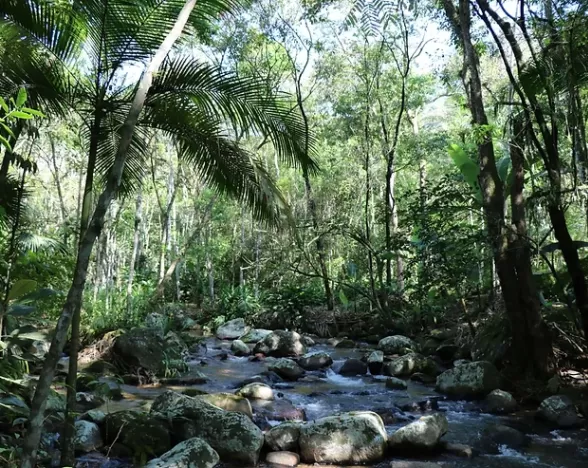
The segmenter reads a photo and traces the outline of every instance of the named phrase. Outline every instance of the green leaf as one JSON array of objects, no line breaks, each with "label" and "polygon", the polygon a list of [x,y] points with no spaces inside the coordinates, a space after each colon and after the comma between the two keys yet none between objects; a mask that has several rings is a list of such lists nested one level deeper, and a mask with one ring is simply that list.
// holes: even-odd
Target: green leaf
[{"label": "green leaf", "polygon": [[507,179],[511,162],[510,156],[504,156],[498,161],[497,166],[498,174],[501,181],[505,182]]},{"label": "green leaf", "polygon": [[0,108],[1,106],[4,111],[4,112],[7,113],[9,112],[9,108],[4,98],[0,97]]},{"label": "green leaf", "polygon": [[27,107],[23,107],[21,110],[27,113],[37,117],[45,118],[46,116],[45,114],[38,110],[29,108]]},{"label": "green leaf", "polygon": [[2,122],[0,122],[0,127],[1,125],[4,129],[11,137],[16,138],[11,128]]},{"label": "green leaf", "polygon": [[19,89],[19,90],[16,102],[16,106],[19,108],[23,106],[27,100],[27,93],[26,89],[23,87]]},{"label": "green leaf", "polygon": [[35,311],[36,309],[35,307],[18,304],[14,304],[14,305],[9,306],[7,313],[8,315],[17,316],[23,316],[28,315]]},{"label": "green leaf", "polygon": [[10,301],[17,299],[30,293],[37,289],[37,282],[33,280],[25,279],[21,279],[14,283],[9,292],[8,299]]},{"label": "green leaf", "polygon": [[8,140],[4,137],[0,135],[0,145],[1,145],[5,146],[8,150],[12,151],[12,148]]},{"label": "green leaf", "polygon": [[350,303],[349,302],[342,288],[339,291],[339,299],[341,303],[345,306],[346,306]]},{"label": "green leaf", "polygon": [[33,117],[32,115],[25,112],[19,111],[14,111],[9,114],[13,117],[19,118],[25,120],[32,119]]}]

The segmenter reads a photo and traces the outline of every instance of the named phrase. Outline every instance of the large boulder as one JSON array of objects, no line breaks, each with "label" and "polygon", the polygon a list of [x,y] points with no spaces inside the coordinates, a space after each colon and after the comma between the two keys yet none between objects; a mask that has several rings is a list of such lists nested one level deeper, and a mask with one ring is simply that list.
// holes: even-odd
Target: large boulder
[{"label": "large boulder", "polygon": [[252,400],[274,400],[274,396],[272,388],[266,384],[254,382],[246,385],[236,391],[236,394],[242,397]]},{"label": "large boulder", "polygon": [[127,410],[107,414],[102,427],[102,433],[104,442],[108,445],[116,443],[123,445],[135,456],[140,457],[147,455],[154,457],[160,456],[171,448],[171,441],[167,424],[145,413],[135,411]]},{"label": "large boulder", "polygon": [[485,428],[481,434],[481,438],[477,446],[480,451],[493,454],[499,453],[501,446],[505,446],[515,450],[525,446],[529,443],[529,438],[517,429],[501,424],[493,424]]},{"label": "large boulder", "polygon": [[236,318],[238,319],[231,320],[218,327],[216,333],[217,338],[223,340],[233,340],[238,338],[245,334],[249,331],[249,327],[247,327],[243,318]]},{"label": "large boulder", "polygon": [[500,386],[500,377],[498,371],[494,365],[486,361],[478,361],[467,363],[446,371],[437,377],[436,390],[452,397],[463,398],[472,398],[483,397]]},{"label": "large boulder", "polygon": [[260,329],[251,329],[244,335],[239,339],[245,343],[256,343],[264,339],[268,335],[272,333],[272,330]]},{"label": "large boulder", "polygon": [[285,398],[281,398],[276,400],[251,400],[254,411],[254,420],[259,426],[263,426],[268,421],[306,421],[306,414],[304,409],[297,407],[289,400]]},{"label": "large boulder", "polygon": [[376,350],[371,353],[368,357],[367,361],[368,367],[370,374],[375,375],[381,375],[384,364],[384,355],[383,351]]},{"label": "large boulder", "polygon": [[311,463],[354,464],[366,464],[376,462],[382,459],[386,451],[387,434],[381,418],[375,412],[353,412],[322,418],[301,427],[299,441],[301,458],[306,462]]},{"label": "large boulder", "polygon": [[363,375],[367,374],[368,367],[367,364],[358,359],[352,358],[346,360],[340,369],[338,374],[345,376],[350,376]]},{"label": "large boulder", "polygon": [[278,357],[300,356],[306,354],[306,348],[302,342],[301,337],[298,333],[291,331],[276,330],[265,337],[262,341],[258,342],[253,350],[254,354],[261,353],[269,356]]},{"label": "large boulder", "polygon": [[83,452],[85,453],[101,449],[104,446],[99,426],[93,422],[82,420],[75,421],[75,430],[74,443],[76,452]]},{"label": "large boulder", "polygon": [[517,408],[517,403],[513,396],[509,393],[500,389],[496,389],[491,392],[486,397],[484,403],[486,411],[490,413],[497,414],[508,414],[514,412]]},{"label": "large boulder", "polygon": [[248,356],[251,352],[248,346],[243,341],[239,340],[234,340],[231,344],[231,352],[236,356]]},{"label": "large boulder", "polygon": [[356,347],[356,345],[354,341],[350,339],[346,338],[344,338],[344,339],[338,342],[335,346],[335,348],[344,349],[351,349]]},{"label": "large boulder", "polygon": [[441,437],[448,431],[448,422],[445,416],[437,412],[436,414],[424,416],[417,420],[399,429],[390,437],[388,442],[390,447],[394,449],[408,450],[417,452],[423,450],[432,450],[439,444]]},{"label": "large boulder", "polygon": [[280,358],[275,361],[268,366],[268,370],[274,372],[284,379],[288,380],[293,381],[297,380],[304,375],[305,371],[294,361],[291,359],[284,358]]},{"label": "large boulder", "polygon": [[302,357],[298,360],[298,364],[304,369],[309,371],[313,371],[321,369],[330,367],[332,365],[333,361],[330,355],[324,352],[313,353],[307,354]]},{"label": "large boulder", "polygon": [[405,381],[395,377],[391,377],[387,379],[386,384],[386,388],[394,390],[406,390],[408,386],[406,382]]},{"label": "large boulder", "polygon": [[181,441],[195,437],[203,438],[219,455],[221,460],[245,466],[257,464],[264,439],[262,432],[248,417],[240,413],[225,411],[198,398],[193,398],[170,391],[166,391],[155,399],[151,408],[151,414],[165,421],[171,421],[174,435]]},{"label": "large boulder", "polygon": [[416,345],[410,338],[400,335],[395,335],[386,337],[380,340],[377,347],[387,355],[400,354],[405,354],[414,350]]},{"label": "large boulder", "polygon": [[569,397],[562,395],[557,395],[546,398],[542,401],[537,411],[537,417],[562,428],[571,427],[576,426],[579,422],[579,418],[575,406]]},{"label": "large boulder", "polygon": [[285,451],[280,451],[278,452],[269,452],[266,456],[266,462],[270,464],[270,466],[282,467],[286,467],[290,466],[293,467],[298,465],[300,461],[300,457],[297,453]]},{"label": "large boulder", "polygon": [[384,364],[383,371],[383,375],[394,376],[408,376],[415,373],[434,374],[436,373],[437,365],[433,360],[416,353],[410,353],[392,360]]},{"label": "large boulder", "polygon": [[220,459],[218,454],[210,445],[200,438],[192,438],[182,442],[158,458],[150,461],[145,468],[213,468],[219,463]]},{"label": "large boulder", "polygon": [[298,452],[299,448],[300,429],[303,423],[298,422],[292,422],[284,422],[270,429],[265,435],[265,442],[271,451],[289,451]]},{"label": "large boulder", "polygon": [[241,396],[228,393],[216,393],[212,394],[208,394],[195,397],[226,411],[231,411],[240,413],[252,418],[253,414],[252,408],[249,400]]}]

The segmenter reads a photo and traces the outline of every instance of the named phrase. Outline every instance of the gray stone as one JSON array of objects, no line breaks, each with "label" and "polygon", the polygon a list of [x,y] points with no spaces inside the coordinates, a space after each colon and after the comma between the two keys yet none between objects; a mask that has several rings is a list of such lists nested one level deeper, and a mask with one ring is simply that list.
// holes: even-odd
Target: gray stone
[{"label": "gray stone", "polygon": [[284,379],[293,381],[297,380],[304,375],[305,371],[294,361],[290,359],[285,358],[281,358],[268,365],[268,370],[275,372],[277,374]]},{"label": "gray stone", "polygon": [[395,377],[391,377],[387,379],[386,384],[386,388],[387,388],[395,390],[406,390],[407,388],[407,384],[405,381]]},{"label": "gray stone", "polygon": [[174,435],[180,440],[199,437],[206,441],[219,455],[221,460],[238,464],[245,466],[257,464],[264,439],[263,434],[257,426],[246,416],[240,413],[225,411],[198,398],[193,398],[170,391],[166,391],[155,399],[151,409],[151,414],[171,423],[174,428]]},{"label": "gray stone", "polygon": [[368,367],[370,374],[375,375],[381,375],[384,363],[384,355],[383,351],[376,350],[371,353],[368,357],[367,361]]},{"label": "gray stone", "polygon": [[311,337],[306,335],[302,335],[301,337],[301,341],[304,346],[309,347],[315,346],[316,343],[315,342]]},{"label": "gray stone", "polygon": [[376,462],[383,458],[387,448],[386,444],[387,436],[385,428],[381,418],[374,412],[352,412],[318,419],[301,427],[299,440],[301,459],[309,463],[358,464],[364,464]]},{"label": "gray stone", "polygon": [[231,352],[236,356],[248,356],[251,352],[248,346],[243,341],[239,340],[234,340],[231,344]]},{"label": "gray stone", "polygon": [[303,369],[311,371],[317,370],[330,367],[332,365],[333,361],[330,355],[324,352],[319,352],[305,355],[298,360],[298,363]]},{"label": "gray stone", "polygon": [[446,371],[438,376],[436,386],[437,391],[454,397],[463,398],[470,398],[483,397],[500,386],[500,376],[495,366],[489,362],[485,361],[477,361],[475,362],[467,363]]},{"label": "gray stone", "polygon": [[182,442],[158,458],[150,461],[145,468],[212,468],[218,464],[220,460],[218,453],[213,449],[204,440],[195,437]]},{"label": "gray stone", "polygon": [[249,400],[241,396],[228,393],[216,393],[212,394],[207,394],[194,397],[200,399],[226,411],[238,412],[252,418],[253,416],[252,408]]},{"label": "gray stone", "polygon": [[416,353],[410,353],[392,360],[384,364],[383,373],[390,376],[408,376],[414,373],[424,373],[430,375],[436,373],[437,366],[435,362],[428,358]]},{"label": "gray stone", "polygon": [[490,413],[497,414],[508,414],[514,412],[517,408],[517,403],[513,396],[509,393],[500,389],[496,389],[491,392],[486,396],[485,401],[485,406],[486,410]]},{"label": "gray stone", "polygon": [[96,423],[83,420],[79,420],[75,422],[75,430],[74,443],[76,451],[85,453],[101,449],[104,444],[101,435],[100,429]]},{"label": "gray stone", "polygon": [[254,349],[254,354],[261,353],[268,356],[279,357],[300,356],[306,354],[306,348],[301,341],[301,337],[298,333],[291,331],[276,330],[268,335],[261,341],[257,343]]},{"label": "gray stone", "polygon": [[245,343],[256,343],[264,339],[268,335],[272,333],[272,330],[260,329],[252,329],[244,335],[238,338]]},{"label": "gray stone", "polygon": [[356,345],[354,341],[350,339],[345,338],[337,343],[335,347],[335,348],[346,349],[351,349],[356,347]]},{"label": "gray stone", "polygon": [[554,395],[543,400],[537,411],[537,415],[539,418],[554,424],[559,427],[563,428],[576,426],[579,422],[579,418],[575,406],[569,397],[562,395]]},{"label": "gray stone", "polygon": [[443,467],[439,464],[433,462],[415,461],[395,460],[390,463],[390,468],[441,468]]},{"label": "gray stone", "polygon": [[346,360],[339,371],[339,374],[345,376],[350,376],[363,375],[367,374],[368,368],[367,364],[358,359],[352,358]]},{"label": "gray stone", "polygon": [[474,455],[474,451],[472,447],[468,445],[455,443],[446,442],[442,444],[443,450],[449,454],[464,458],[472,458]]},{"label": "gray stone", "polygon": [[481,451],[494,454],[499,453],[500,446],[505,446],[514,449],[518,449],[525,446],[529,443],[529,439],[526,435],[514,428],[500,424],[495,424],[485,428],[482,433],[479,445]]},{"label": "gray stone", "polygon": [[81,418],[84,420],[92,422],[98,424],[102,424],[106,418],[106,414],[102,411],[94,409],[94,410],[87,411]]},{"label": "gray stone", "polygon": [[283,467],[284,466],[293,467],[298,465],[300,461],[300,457],[297,453],[285,451],[281,451],[277,452],[269,452],[266,456],[266,462]]},{"label": "gray stone", "polygon": [[436,447],[439,443],[442,436],[447,432],[448,428],[447,417],[437,412],[436,414],[424,416],[417,420],[397,430],[389,439],[388,444],[394,449],[398,449],[414,451],[425,450],[430,450]]},{"label": "gray stone", "polygon": [[233,340],[238,338],[245,334],[249,331],[249,327],[247,327],[243,318],[238,318],[227,322],[217,328],[216,335],[218,339],[225,340]]},{"label": "gray stone", "polygon": [[410,338],[400,335],[395,335],[386,337],[380,340],[377,347],[387,355],[400,354],[404,354],[410,352],[414,350],[416,345]]},{"label": "gray stone", "polygon": [[274,400],[274,396],[272,388],[266,384],[254,382],[246,385],[236,391],[236,394],[242,397],[252,400]]},{"label": "gray stone", "polygon": [[299,448],[300,429],[303,423],[297,422],[284,422],[270,429],[265,435],[265,442],[271,451],[292,451],[297,452]]}]

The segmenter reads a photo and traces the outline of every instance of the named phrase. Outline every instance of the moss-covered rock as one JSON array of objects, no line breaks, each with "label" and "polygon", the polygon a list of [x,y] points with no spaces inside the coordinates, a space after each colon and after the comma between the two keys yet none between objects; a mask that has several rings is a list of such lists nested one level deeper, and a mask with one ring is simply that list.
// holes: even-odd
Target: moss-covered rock
[{"label": "moss-covered rock", "polygon": [[299,448],[300,429],[303,424],[299,422],[284,422],[271,428],[265,435],[265,445],[272,451],[289,451],[298,452]]},{"label": "moss-covered rock", "polygon": [[293,381],[297,380],[304,375],[305,371],[294,361],[290,359],[285,358],[281,358],[276,360],[268,366],[268,370],[274,372],[284,379],[288,380]]},{"label": "moss-covered rock", "polygon": [[369,371],[373,375],[380,375],[382,372],[384,364],[384,352],[377,350],[369,354],[367,361]]},{"label": "moss-covered rock", "polygon": [[313,353],[307,354],[302,357],[298,360],[298,363],[303,369],[311,371],[327,368],[333,364],[333,360],[330,355],[324,352]]},{"label": "moss-covered rock", "polygon": [[386,337],[380,340],[377,347],[387,355],[400,354],[404,354],[415,350],[416,345],[410,338],[400,335],[395,335]]},{"label": "moss-covered rock", "polygon": [[478,361],[467,363],[446,371],[437,377],[436,390],[453,397],[462,398],[473,398],[484,397],[493,390],[499,388],[500,384],[500,376],[495,366],[489,362],[485,361]]},{"label": "moss-covered rock", "polygon": [[308,424],[301,426],[299,443],[301,458],[307,463],[358,464],[378,462],[384,456],[387,446],[387,434],[381,418],[374,412],[352,412],[320,419]]},{"label": "moss-covered rock", "polygon": [[208,394],[195,397],[207,402],[223,410],[228,411],[238,412],[252,418],[253,416],[252,408],[249,400],[241,396],[228,393],[215,393],[213,394]]},{"label": "moss-covered rock", "polygon": [[406,390],[407,388],[407,384],[405,381],[395,377],[391,377],[387,379],[386,384],[386,388],[388,388],[394,390]]},{"label": "moss-covered rock", "polygon": [[258,342],[253,350],[254,354],[261,353],[269,356],[278,357],[300,356],[306,354],[306,348],[301,340],[301,336],[297,333],[292,331],[276,330],[265,337],[262,341]]},{"label": "moss-covered rock", "polygon": [[225,340],[233,340],[238,338],[244,335],[248,332],[250,328],[246,326],[245,322],[243,318],[238,318],[233,320],[229,321],[222,325],[217,328],[216,335],[218,339]]},{"label": "moss-covered rock", "polygon": [[180,440],[184,440],[195,437],[199,437],[206,441],[219,455],[221,460],[246,466],[250,464],[256,465],[263,443],[263,434],[257,426],[246,416],[240,413],[226,411],[210,404],[200,398],[193,398],[167,390],[154,401],[151,410],[151,415],[172,423],[174,435]]},{"label": "moss-covered rock", "polygon": [[383,369],[383,374],[390,376],[408,376],[415,373],[423,373],[429,375],[437,375],[437,364],[431,359],[416,353],[410,353],[394,359],[384,364]]},{"label": "moss-covered rock", "polygon": [[448,431],[448,422],[445,416],[437,412],[436,414],[424,416],[417,420],[397,430],[389,439],[389,444],[393,449],[413,451],[417,453],[422,450],[432,450],[439,444],[441,437]]},{"label": "moss-covered rock", "polygon": [[547,398],[542,401],[537,411],[537,417],[562,428],[576,426],[579,422],[579,418],[574,404],[570,398],[564,395],[556,395]]},{"label": "moss-covered rock", "polygon": [[256,343],[262,340],[267,336],[273,332],[271,330],[261,329],[252,329],[244,335],[239,338],[245,343]]},{"label": "moss-covered rock", "polygon": [[517,403],[513,396],[509,393],[502,390],[496,389],[491,392],[487,396],[484,402],[485,410],[490,413],[497,414],[508,414],[514,412],[517,408]]},{"label": "moss-covered rock", "polygon": [[248,346],[243,341],[239,340],[234,340],[231,344],[231,352],[236,356],[248,356],[251,352]]},{"label": "moss-covered rock", "polygon": [[76,451],[85,453],[97,450],[103,447],[103,442],[100,430],[97,424],[89,421],[81,420],[75,421],[75,431],[74,442]]},{"label": "moss-covered rock", "polygon": [[150,461],[145,468],[212,468],[217,465],[220,459],[218,454],[210,445],[200,438],[192,438],[182,442],[158,458]]},{"label": "moss-covered rock", "polygon": [[272,388],[266,384],[254,382],[246,385],[236,391],[236,394],[242,397],[252,400],[274,400],[274,394]]}]

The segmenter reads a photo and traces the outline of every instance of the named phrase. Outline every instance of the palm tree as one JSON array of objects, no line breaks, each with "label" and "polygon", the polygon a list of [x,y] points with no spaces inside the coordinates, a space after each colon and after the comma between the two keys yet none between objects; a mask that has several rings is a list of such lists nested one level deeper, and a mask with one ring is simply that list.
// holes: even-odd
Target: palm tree
[{"label": "palm tree", "polygon": [[[283,212],[282,199],[273,182],[253,156],[238,144],[225,129],[234,128],[268,139],[281,157],[306,169],[314,169],[314,164],[305,150],[307,134],[303,123],[286,96],[272,98],[261,81],[241,78],[179,53],[167,57],[171,46],[179,37],[184,25],[166,50],[163,46],[178,25],[178,18],[191,5],[185,24],[188,34],[202,34],[215,17],[238,6],[234,0],[72,0],[68,2],[51,2],[39,0],[5,0],[0,6],[0,32],[8,57],[3,57],[0,93],[9,92],[17,86],[26,85],[34,105],[50,114],[63,116],[75,111],[85,124],[88,155],[77,263],[72,284],[34,398],[23,466],[31,466],[39,439],[45,397],[71,321],[72,331],[70,365],[68,380],[68,406],[71,410],[75,401],[75,384],[81,301],[91,251],[104,222],[104,216],[114,195],[121,190],[130,191],[142,176],[142,161],[148,137],[154,130],[162,132],[177,141],[180,158],[196,166],[204,179],[219,190],[248,203],[258,218],[278,223]],[[150,64],[139,83],[129,80],[126,74],[133,68],[144,66]],[[10,159],[5,152],[1,171],[7,171]],[[65,450],[63,462],[70,464],[73,454]],[[95,204],[93,196],[99,186],[103,191]],[[66,428],[71,429],[73,420],[70,411]],[[70,434],[66,430],[64,448]]]}]

